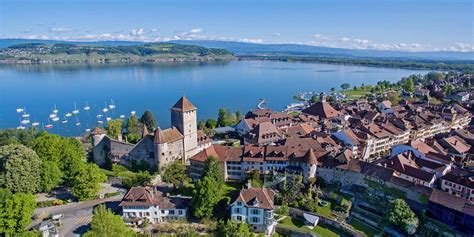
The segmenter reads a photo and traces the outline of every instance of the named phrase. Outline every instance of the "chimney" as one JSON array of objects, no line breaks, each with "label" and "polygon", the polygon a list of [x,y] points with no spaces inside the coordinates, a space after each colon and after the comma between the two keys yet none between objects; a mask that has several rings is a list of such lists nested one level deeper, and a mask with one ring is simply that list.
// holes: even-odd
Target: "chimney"
[{"label": "chimney", "polygon": [[319,96],[320,98],[320,102],[326,102],[326,96],[322,91]]}]

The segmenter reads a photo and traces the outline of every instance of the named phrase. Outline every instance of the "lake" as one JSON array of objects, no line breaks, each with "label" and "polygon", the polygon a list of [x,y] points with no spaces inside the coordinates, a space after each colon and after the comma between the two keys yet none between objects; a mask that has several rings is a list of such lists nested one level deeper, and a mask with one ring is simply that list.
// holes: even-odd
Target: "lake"
[{"label": "lake", "polygon": [[[170,126],[169,108],[184,94],[198,107],[198,119],[216,118],[218,108],[227,108],[234,112],[238,109],[243,113],[255,108],[260,98],[266,99],[268,107],[277,110],[283,110],[286,105],[293,102],[292,96],[297,92],[308,91],[329,91],[331,87],[338,88],[343,82],[351,85],[372,84],[382,80],[394,82],[405,76],[416,73],[423,73],[427,71],[401,69],[322,64],[261,61],[234,61],[230,62],[149,64],[143,65],[0,65],[0,128],[19,127],[20,114],[16,113],[16,108],[25,108],[30,115],[31,122],[36,121],[44,124],[53,123],[54,127],[49,132],[72,136],[83,134],[86,128],[96,127],[97,122],[96,115],[113,100],[117,107],[106,114],[115,119],[122,114],[128,115],[134,110],[139,117],[146,109],[153,112],[160,127],[165,128]],[[63,119],[65,113],[73,111],[75,102],[80,111],[79,115],[70,117],[66,123],[48,121],[48,116],[55,104],[59,112],[59,117]],[[82,110],[86,103],[92,108],[88,111]],[[75,122],[80,122],[81,126],[75,126]]]}]

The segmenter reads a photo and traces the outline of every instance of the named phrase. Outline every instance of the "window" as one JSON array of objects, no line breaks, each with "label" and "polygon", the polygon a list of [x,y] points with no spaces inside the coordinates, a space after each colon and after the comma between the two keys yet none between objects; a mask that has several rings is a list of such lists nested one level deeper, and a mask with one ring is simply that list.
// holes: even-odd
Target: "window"
[{"label": "window", "polygon": [[240,216],[236,216],[236,220],[241,221],[242,221],[242,217]]},{"label": "window", "polygon": [[257,217],[252,217],[252,222],[257,223],[259,222],[259,218]]},{"label": "window", "polygon": [[164,214],[165,212],[165,210],[161,210],[161,213]]},{"label": "window", "polygon": [[252,209],[252,214],[257,215],[259,214],[259,210],[257,209]]},{"label": "window", "polygon": [[169,214],[172,215],[176,214],[175,213],[175,210],[169,210]]},{"label": "window", "polygon": [[179,215],[182,215],[183,213],[182,209],[181,211],[180,209],[178,212]]},{"label": "window", "polygon": [[235,213],[240,213],[240,208],[235,208]]},{"label": "window", "polygon": [[237,205],[240,206],[242,205],[242,202],[237,202]]}]

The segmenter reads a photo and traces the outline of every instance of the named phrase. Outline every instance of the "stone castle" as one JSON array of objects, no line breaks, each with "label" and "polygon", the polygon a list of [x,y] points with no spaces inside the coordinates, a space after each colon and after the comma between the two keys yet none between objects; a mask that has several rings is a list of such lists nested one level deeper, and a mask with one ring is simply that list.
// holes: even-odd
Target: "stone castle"
[{"label": "stone castle", "polygon": [[94,161],[100,165],[104,165],[108,161],[121,164],[127,166],[132,166],[135,164],[146,164],[150,167],[159,169],[177,160],[181,160],[188,165],[190,158],[202,150],[210,146],[210,139],[201,131],[197,131],[197,109],[184,95],[175,104],[171,109],[171,128],[165,129],[157,128],[153,133],[149,133],[144,125],[142,139],[134,145],[130,143],[108,137],[104,129],[100,127],[96,127],[92,133]]}]

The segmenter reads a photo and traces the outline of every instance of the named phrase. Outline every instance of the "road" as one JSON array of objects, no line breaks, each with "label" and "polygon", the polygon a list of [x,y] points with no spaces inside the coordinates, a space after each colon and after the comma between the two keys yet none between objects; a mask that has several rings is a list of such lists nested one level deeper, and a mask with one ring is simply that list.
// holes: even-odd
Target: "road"
[{"label": "road", "polygon": [[40,220],[36,219],[39,215],[45,213],[51,215],[59,214],[63,214],[62,224],[59,230],[59,234],[61,237],[78,236],[86,232],[92,219],[93,214],[92,212],[94,207],[100,204],[104,203],[109,208],[115,211],[119,211],[118,205],[123,196],[124,195],[119,195],[110,198],[93,200],[85,202],[74,203],[66,205],[56,206],[36,209],[34,216],[35,218],[32,225],[33,226],[40,223]]}]

